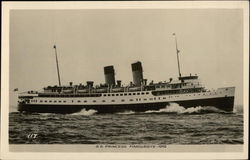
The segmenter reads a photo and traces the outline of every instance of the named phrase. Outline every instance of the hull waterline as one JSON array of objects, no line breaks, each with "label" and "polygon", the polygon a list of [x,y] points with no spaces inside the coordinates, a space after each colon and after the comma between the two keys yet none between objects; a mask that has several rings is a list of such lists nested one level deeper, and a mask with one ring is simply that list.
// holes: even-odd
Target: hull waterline
[{"label": "hull waterline", "polygon": [[58,113],[65,114],[78,112],[82,110],[82,109],[91,110],[89,109],[96,110],[98,114],[99,113],[113,113],[118,112],[129,111],[142,112],[150,110],[157,110],[165,108],[171,103],[176,103],[185,108],[189,108],[199,106],[203,107],[204,106],[212,106],[224,111],[228,112],[232,112],[233,111],[234,101],[234,97],[221,97],[219,98],[210,98],[206,99],[190,100],[179,101],[165,102],[147,103],[127,104],[103,105],[53,105],[31,104],[19,104],[18,109],[18,111],[23,112],[27,112],[48,113]]}]

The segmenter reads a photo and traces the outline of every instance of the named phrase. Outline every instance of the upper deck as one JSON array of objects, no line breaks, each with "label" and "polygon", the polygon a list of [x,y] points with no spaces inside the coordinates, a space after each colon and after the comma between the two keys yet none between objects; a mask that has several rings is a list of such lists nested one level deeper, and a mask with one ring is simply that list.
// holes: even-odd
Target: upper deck
[{"label": "upper deck", "polygon": [[[166,81],[162,82],[154,83],[152,82],[147,85],[145,84],[141,84],[140,86],[136,86],[133,84],[126,86],[117,85],[113,86],[109,86],[104,84],[100,84],[100,85],[94,87],[92,82],[87,82],[87,85],[83,85],[81,84],[77,85],[73,85],[71,82],[69,86],[49,86],[44,88],[42,92],[38,92],[30,91],[24,96],[28,96],[51,97],[100,97],[105,95],[110,96],[108,95],[123,93],[122,95],[125,94],[129,94],[133,95],[134,92],[136,96],[136,94],[143,93],[147,94],[151,92],[154,96],[161,95],[176,94],[183,93],[187,93],[200,92],[205,91],[205,90],[197,76],[193,76],[189,75],[191,76],[180,77],[176,80],[174,80],[170,79],[167,83]],[[33,94],[36,93],[36,95]]]}]

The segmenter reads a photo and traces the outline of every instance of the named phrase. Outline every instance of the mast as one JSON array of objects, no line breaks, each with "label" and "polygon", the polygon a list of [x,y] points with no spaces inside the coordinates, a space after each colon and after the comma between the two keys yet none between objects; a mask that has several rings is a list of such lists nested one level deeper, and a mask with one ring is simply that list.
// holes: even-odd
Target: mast
[{"label": "mast", "polygon": [[178,50],[177,41],[176,35],[174,32],[173,35],[175,38],[176,47],[177,59],[178,67],[179,77],[181,77],[180,67],[179,58],[179,54],[180,50]]},{"label": "mast", "polygon": [[56,62],[57,66],[57,70],[58,76],[59,86],[61,86],[60,76],[59,69],[58,61],[57,54],[56,45],[53,46],[53,47],[55,50]]}]

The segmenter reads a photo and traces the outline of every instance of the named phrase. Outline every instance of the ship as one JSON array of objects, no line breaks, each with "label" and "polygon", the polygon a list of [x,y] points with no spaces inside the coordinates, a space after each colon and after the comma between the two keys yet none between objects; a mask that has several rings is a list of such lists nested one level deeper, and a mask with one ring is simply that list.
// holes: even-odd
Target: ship
[{"label": "ship", "polygon": [[182,76],[180,70],[179,51],[177,44],[176,37],[174,33],[175,38],[178,69],[179,76],[175,79],[171,78],[167,81],[156,82],[152,81],[149,84],[143,76],[143,70],[142,63],[138,61],[131,64],[133,82],[131,82],[127,85],[122,85],[121,80],[115,80],[115,70],[113,65],[105,66],[104,69],[105,83],[97,85],[94,85],[94,81],[87,81],[86,84],[78,84],[76,85],[71,82],[67,85],[61,85],[58,62],[56,46],[54,45],[56,60],[59,85],[57,85],[44,87],[42,91],[31,91],[23,92],[18,95],[18,112],[25,112],[48,113],[58,113],[65,114],[79,112],[84,109],[87,111],[90,110],[95,110],[99,113],[110,113],[130,111],[139,112],[144,112],[150,110],[159,110],[168,107],[171,103],[175,103],[185,108],[211,106],[227,112],[232,112],[234,107],[234,101],[235,87],[222,87],[215,90],[210,90],[205,88],[197,74],[193,75]]}]

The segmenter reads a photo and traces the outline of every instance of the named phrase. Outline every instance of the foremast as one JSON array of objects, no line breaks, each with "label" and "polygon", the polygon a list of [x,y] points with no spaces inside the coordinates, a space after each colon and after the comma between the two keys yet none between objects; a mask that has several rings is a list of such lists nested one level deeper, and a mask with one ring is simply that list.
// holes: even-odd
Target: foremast
[{"label": "foremast", "polygon": [[61,86],[60,75],[58,62],[57,53],[56,45],[53,46],[53,47],[55,50],[56,61],[57,69],[58,78],[59,86]]},{"label": "foremast", "polygon": [[173,33],[174,38],[175,36],[176,49],[177,57],[178,69],[179,77],[181,77],[180,65],[179,60],[179,54],[180,50],[178,48],[177,42],[177,38],[175,33]]}]

